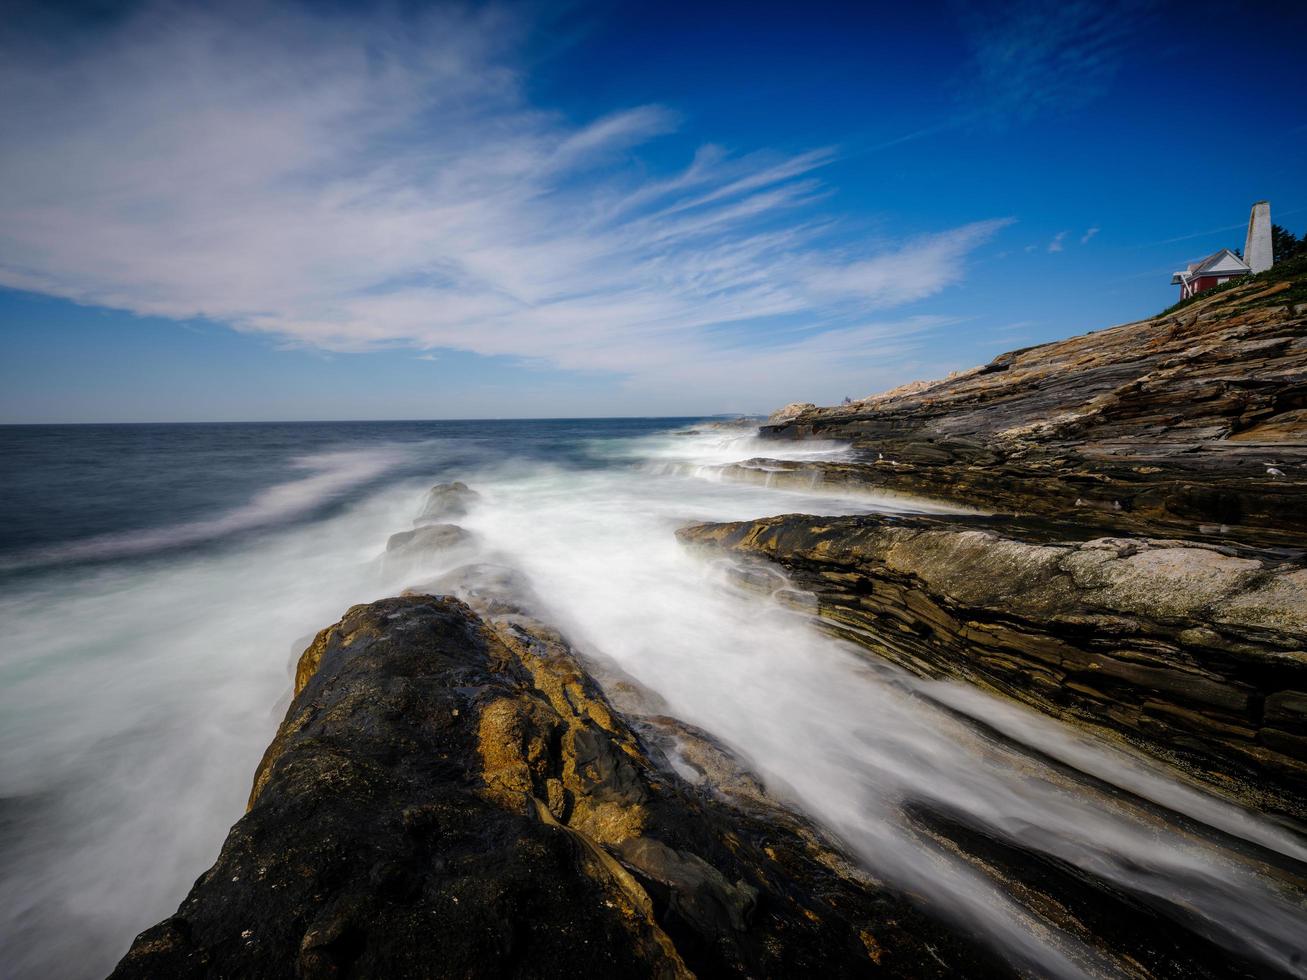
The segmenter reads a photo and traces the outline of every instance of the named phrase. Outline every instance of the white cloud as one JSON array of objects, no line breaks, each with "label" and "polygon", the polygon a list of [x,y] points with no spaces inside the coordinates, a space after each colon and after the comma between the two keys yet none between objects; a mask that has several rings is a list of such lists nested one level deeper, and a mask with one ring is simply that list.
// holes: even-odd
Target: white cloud
[{"label": "white cloud", "polygon": [[943,287],[960,281],[963,277],[965,256],[1011,221],[1005,218],[969,224],[944,233],[923,236],[908,241],[895,250],[861,260],[855,260],[815,270],[807,277],[808,286],[817,292],[840,296],[858,296],[885,306],[899,305],[931,295]]},{"label": "white cloud", "polygon": [[1081,245],[1086,244],[1098,234],[1101,229],[1096,226],[1087,229],[1080,239]]},{"label": "white cloud", "polygon": [[[143,10],[92,45],[58,51],[14,42],[0,52],[0,127],[10,138],[0,162],[0,284],[172,318],[203,317],[320,350],[355,351],[396,346],[518,356],[565,368],[622,372],[634,387],[670,391],[702,366],[735,373],[741,385],[843,368],[853,349],[887,358],[909,351],[926,320],[864,327],[872,311],[923,299],[962,280],[967,256],[1006,223],[990,220],[857,251],[832,247],[810,207],[826,193],[816,176],[833,152],[735,154],[707,145],[675,174],[652,173],[635,155],[640,146],[676,127],[677,114],[662,106],[636,106],[590,121],[572,121],[529,105],[510,43],[521,31],[502,11],[442,8],[414,21],[322,15],[281,7],[199,8],[162,3]],[[781,317],[803,317],[804,329],[783,342],[764,342],[759,325]]]},{"label": "white cloud", "polygon": [[1047,251],[1051,253],[1060,252],[1064,250],[1064,241],[1068,233],[1064,230],[1054,235],[1047,246]]}]

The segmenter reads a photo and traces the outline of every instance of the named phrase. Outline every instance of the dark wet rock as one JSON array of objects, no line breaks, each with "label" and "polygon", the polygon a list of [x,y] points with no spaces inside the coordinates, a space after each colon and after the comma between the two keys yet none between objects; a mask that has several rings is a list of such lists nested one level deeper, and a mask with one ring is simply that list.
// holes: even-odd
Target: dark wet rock
[{"label": "dark wet rock", "polygon": [[769,480],[776,485],[893,491],[942,499],[997,513],[1035,515],[1092,524],[1108,532],[1227,539],[1254,544],[1304,545],[1307,530],[1307,315],[1272,301],[1304,274],[1277,283],[1273,269],[1269,280],[1213,295],[1175,313],[1001,355],[988,364],[933,382],[919,382],[840,407],[787,406],[760,429],[765,437],[847,439],[853,451],[847,460],[799,462],[754,460],[727,476]]},{"label": "dark wet rock", "polygon": [[[761,809],[774,821],[789,825],[795,832],[808,833],[789,810],[783,808],[763,790],[762,785],[739,755],[708,732],[670,716],[668,703],[599,651],[578,652],[560,632],[539,617],[545,614],[544,605],[523,573],[510,566],[487,563],[475,563],[459,567],[427,583],[406,590],[406,594],[453,594],[464,601],[510,644],[527,642],[534,650],[565,664],[573,662],[598,684],[608,700],[639,733],[648,752],[661,763],[662,769],[672,769],[700,788],[738,806]],[[782,572],[771,570],[766,581],[788,583]],[[737,563],[727,562],[732,570]]]},{"label": "dark wet rock", "polygon": [[[1224,943],[1187,926],[1182,917],[1167,916],[1166,909],[1112,883],[1092,861],[1068,861],[1030,848],[1021,828],[998,822],[976,824],[974,814],[964,814],[936,801],[932,806],[914,801],[908,808],[908,817],[925,847],[928,841],[968,854],[973,862],[1009,883],[1013,896],[1026,899],[1054,895],[1060,924],[1086,946],[1133,951],[1115,962],[1115,971],[1101,970],[1100,975],[1136,976],[1150,980],[1194,980],[1197,976],[1217,978],[1295,976],[1298,971],[1282,973],[1249,959],[1239,940]],[[1205,883],[1198,878],[1190,886],[1201,892]]]},{"label": "dark wet rock", "polygon": [[1134,538],[1091,538],[1028,525],[1018,537],[1010,522],[965,518],[817,517],[791,515],[748,522],[691,526],[678,533],[686,544],[780,564],[797,586],[817,596],[817,613],[828,629],[921,676],[961,678],[1063,718],[1111,733],[1242,801],[1307,821],[1307,639],[1307,568],[1296,555],[1170,540]]},{"label": "dark wet rock", "polygon": [[215,865],[200,878],[175,915],[138,936],[113,977],[720,976],[984,976],[1004,972],[985,953],[911,903],[851,869],[801,821],[762,799],[739,807],[674,775],[604,697],[561,637],[510,613],[491,623],[454,598],[410,595],[355,607],[313,641],[298,665],[295,699],[257,771],[247,813],[233,828]]},{"label": "dark wet rock", "polygon": [[421,513],[415,523],[441,522],[466,516],[476,501],[480,499],[480,494],[459,480],[454,482],[437,484],[429,490]]},{"label": "dark wet rock", "polygon": [[412,530],[399,532],[390,536],[385,549],[388,555],[415,555],[424,552],[446,551],[458,548],[472,546],[476,540],[475,535],[456,525],[450,524],[429,524]]}]

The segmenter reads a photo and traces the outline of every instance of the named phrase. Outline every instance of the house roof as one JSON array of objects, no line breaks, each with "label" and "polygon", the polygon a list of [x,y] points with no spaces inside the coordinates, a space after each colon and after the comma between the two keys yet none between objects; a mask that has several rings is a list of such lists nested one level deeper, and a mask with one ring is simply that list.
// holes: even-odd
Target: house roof
[{"label": "house roof", "polygon": [[1188,279],[1206,275],[1216,275],[1220,274],[1241,275],[1250,272],[1249,266],[1228,248],[1223,248],[1196,263],[1188,265],[1186,271],[1173,273],[1172,284],[1178,284]]}]

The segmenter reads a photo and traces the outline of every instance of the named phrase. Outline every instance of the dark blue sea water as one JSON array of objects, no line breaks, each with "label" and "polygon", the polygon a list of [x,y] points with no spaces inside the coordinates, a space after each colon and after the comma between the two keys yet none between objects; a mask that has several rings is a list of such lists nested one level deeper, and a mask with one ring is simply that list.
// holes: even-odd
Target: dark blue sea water
[{"label": "dark blue sea water", "polygon": [[[838,458],[841,445],[761,441],[754,430],[679,419],[2,427],[0,440],[0,978],[103,977],[139,931],[170,914],[213,859],[246,800],[253,771],[289,702],[293,664],[312,636],[354,604],[428,585],[468,561],[510,566],[528,582],[545,615],[591,656],[607,659],[662,699],[668,712],[723,739],[779,793],[844,842],[851,857],[986,938],[1028,976],[1131,976],[1131,963],[1068,929],[1042,905],[1023,906],[1006,877],[921,838],[912,808],[940,809],[982,837],[1019,841],[1046,866],[1090,868],[1105,889],[1170,916],[1205,941],[1239,949],[1266,972],[1303,973],[1302,895],[1262,858],[1307,862],[1303,841],[1111,747],[969,686],[912,677],[830,637],[789,605],[738,588],[733,563],[682,550],[674,531],[692,521],[734,521],[793,511],[819,515],[942,509],[926,502],[771,487],[767,470],[732,468],[750,457]],[[413,527],[433,482],[466,481],[481,495],[460,522],[473,538],[467,547],[400,558],[385,551],[390,535]],[[749,577],[788,587],[776,568]]]},{"label": "dark blue sea water", "polygon": [[[112,537],[171,528],[192,528],[194,532],[148,538],[155,546],[127,547],[137,554],[210,542],[276,523],[312,521],[338,511],[383,485],[446,467],[452,471],[497,460],[538,460],[579,468],[610,465],[609,458],[594,455],[602,441],[634,438],[687,426],[695,419],[615,419],[59,425],[0,426],[0,571],[67,561],[118,557]],[[323,473],[352,453],[382,454],[388,449],[411,450],[326,483],[321,491],[262,514],[250,512],[239,525],[222,525],[222,516],[253,502],[269,489]]]}]

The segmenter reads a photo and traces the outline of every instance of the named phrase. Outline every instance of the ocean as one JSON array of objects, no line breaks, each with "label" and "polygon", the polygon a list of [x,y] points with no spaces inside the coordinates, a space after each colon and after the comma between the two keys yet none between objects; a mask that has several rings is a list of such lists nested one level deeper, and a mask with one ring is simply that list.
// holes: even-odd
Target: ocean
[{"label": "ocean", "polygon": [[[714,734],[749,760],[772,791],[809,815],[878,876],[917,894],[1002,951],[1017,967],[1045,976],[1115,975],[1124,968],[1111,952],[1014,897],[1010,881],[923,834],[910,815],[924,804],[969,827],[1015,836],[1040,863],[1090,869],[1106,893],[1127,894],[1208,942],[1287,974],[1302,973],[1305,943],[1299,896],[1266,859],[1307,862],[1303,843],[1285,830],[1177,781],[1155,765],[967,685],[914,678],[822,633],[803,613],[736,589],[720,564],[682,550],[673,531],[688,522],[749,519],[775,513],[949,512],[949,507],[885,498],[797,492],[725,479],[718,466],[752,457],[839,457],[836,443],[763,443],[749,429],[693,419],[33,426],[0,427],[0,972],[16,978],[104,976],[139,931],[169,914],[215,857],[228,828],[242,814],[254,769],[289,702],[293,663],[310,638],[354,604],[390,595],[473,558],[519,568],[577,649],[612,661],[665,699],[671,713]],[[477,537],[475,554],[431,555],[410,563],[382,559],[388,535],[410,528],[433,482],[466,481],[483,499],[461,523]]]}]

